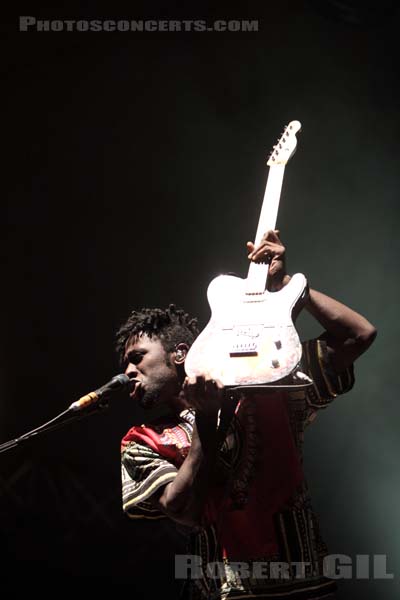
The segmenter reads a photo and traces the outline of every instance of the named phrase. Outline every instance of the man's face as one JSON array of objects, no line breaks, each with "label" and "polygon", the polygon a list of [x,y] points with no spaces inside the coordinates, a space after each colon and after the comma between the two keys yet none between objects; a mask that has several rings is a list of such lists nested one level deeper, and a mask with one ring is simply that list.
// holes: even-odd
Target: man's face
[{"label": "man's face", "polygon": [[158,338],[149,338],[145,333],[131,338],[127,343],[124,356],[125,374],[139,381],[131,389],[130,398],[136,398],[143,408],[150,408],[162,404],[168,404],[172,407],[176,402],[181,387],[176,366],[173,360],[174,353],[167,353]]}]

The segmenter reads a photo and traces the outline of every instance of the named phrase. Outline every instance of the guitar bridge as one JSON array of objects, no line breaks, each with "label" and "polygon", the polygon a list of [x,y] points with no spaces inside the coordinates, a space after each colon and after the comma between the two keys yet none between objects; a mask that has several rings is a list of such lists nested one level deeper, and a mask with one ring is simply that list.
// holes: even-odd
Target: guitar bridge
[{"label": "guitar bridge", "polygon": [[234,327],[232,334],[232,341],[230,351],[230,357],[241,356],[256,356],[258,353],[262,330],[263,330],[263,325],[247,325]]}]

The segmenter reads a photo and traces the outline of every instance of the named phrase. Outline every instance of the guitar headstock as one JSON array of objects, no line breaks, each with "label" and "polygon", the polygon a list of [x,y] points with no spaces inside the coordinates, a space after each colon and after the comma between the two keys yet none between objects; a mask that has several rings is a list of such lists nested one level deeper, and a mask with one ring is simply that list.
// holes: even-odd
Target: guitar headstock
[{"label": "guitar headstock", "polygon": [[289,160],[296,150],[297,142],[296,134],[301,130],[301,122],[294,120],[289,123],[285,128],[276,145],[274,146],[267,162],[267,166],[281,165],[285,165]]}]

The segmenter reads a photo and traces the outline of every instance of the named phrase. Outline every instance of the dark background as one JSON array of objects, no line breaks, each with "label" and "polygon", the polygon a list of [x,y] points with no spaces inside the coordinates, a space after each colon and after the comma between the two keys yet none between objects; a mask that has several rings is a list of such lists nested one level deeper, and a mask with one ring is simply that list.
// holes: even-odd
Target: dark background
[{"label": "dark background", "polygon": [[[288,121],[298,119],[302,123],[297,152],[286,168],[278,221],[288,252],[289,272],[304,272],[312,286],[334,296],[364,314],[380,330],[375,344],[356,364],[357,386],[322,413],[306,435],[306,472],[329,551],[353,557],[353,579],[341,581],[339,599],[397,599],[400,550],[397,352],[399,136],[398,10],[395,2],[289,0],[245,6],[171,3],[162,7],[153,2],[107,6],[87,2],[75,7],[19,6],[3,23],[2,100],[3,193],[7,207],[3,236],[0,441],[7,441],[53,418],[80,396],[106,382],[120,370],[113,349],[115,331],[134,307],[167,305],[172,301],[198,317],[202,327],[208,322],[207,284],[221,271],[247,275],[246,241],[254,238],[267,176],[266,157]],[[166,523],[129,523],[121,513],[118,445],[124,432],[142,417],[122,394],[105,412],[41,436],[0,456],[0,525],[3,585],[10,592],[75,587],[86,581],[94,589],[125,584],[133,592],[150,590],[147,597],[158,597],[166,589],[178,596],[179,586],[173,580],[173,554],[182,549],[181,535]],[[18,32],[18,14],[44,18],[150,18],[259,19],[258,33],[76,33]],[[355,578],[355,555],[387,555],[387,571],[396,573],[393,580]],[[320,333],[320,328],[302,313],[298,326],[303,338]]]}]

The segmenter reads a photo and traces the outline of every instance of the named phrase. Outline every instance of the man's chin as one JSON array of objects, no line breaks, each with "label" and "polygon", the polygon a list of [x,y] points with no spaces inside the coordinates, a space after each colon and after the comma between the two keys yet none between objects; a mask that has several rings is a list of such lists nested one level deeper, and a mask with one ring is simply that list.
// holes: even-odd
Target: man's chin
[{"label": "man's chin", "polygon": [[151,406],[147,405],[144,409],[146,412],[146,420],[150,423],[154,423],[160,420],[164,420],[173,418],[173,412],[171,412],[171,408],[166,404],[162,403],[153,403]]},{"label": "man's chin", "polygon": [[145,410],[150,410],[155,406],[157,405],[155,399],[151,399],[141,398],[139,402],[140,407],[144,409]]},{"label": "man's chin", "polygon": [[139,398],[139,404],[142,408],[146,410],[150,410],[159,405],[160,401],[158,393],[153,392],[145,391],[143,395]]}]

